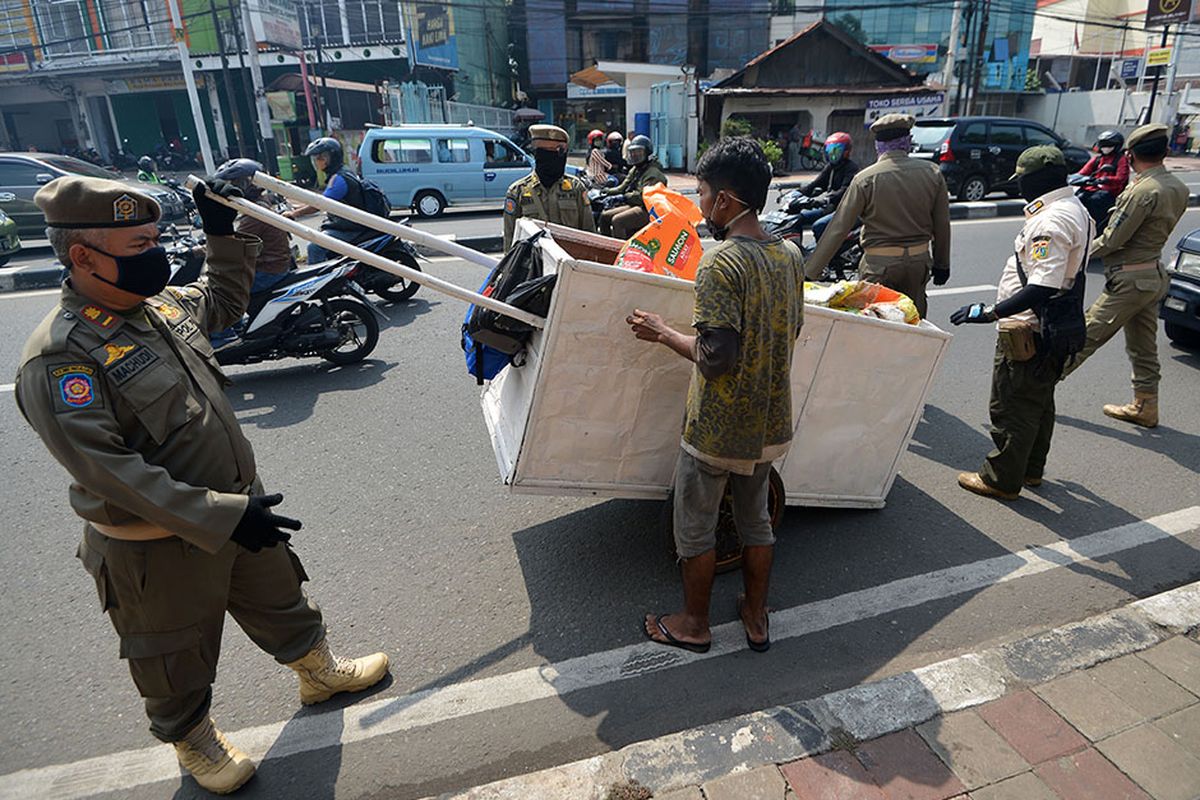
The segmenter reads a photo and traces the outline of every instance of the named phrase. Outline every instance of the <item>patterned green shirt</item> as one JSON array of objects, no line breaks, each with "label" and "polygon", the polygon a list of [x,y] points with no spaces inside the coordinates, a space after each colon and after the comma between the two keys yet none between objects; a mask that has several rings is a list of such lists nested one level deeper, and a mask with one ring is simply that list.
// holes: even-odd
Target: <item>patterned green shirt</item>
[{"label": "patterned green shirt", "polygon": [[705,251],[696,276],[693,327],[728,328],[739,333],[739,355],[732,371],[710,380],[694,368],[688,395],[683,441],[697,452],[718,458],[760,460],[765,447],[787,443],[792,439],[791,364],[794,346],[803,320],[803,257],[798,247],[778,239],[760,241],[737,236]]}]

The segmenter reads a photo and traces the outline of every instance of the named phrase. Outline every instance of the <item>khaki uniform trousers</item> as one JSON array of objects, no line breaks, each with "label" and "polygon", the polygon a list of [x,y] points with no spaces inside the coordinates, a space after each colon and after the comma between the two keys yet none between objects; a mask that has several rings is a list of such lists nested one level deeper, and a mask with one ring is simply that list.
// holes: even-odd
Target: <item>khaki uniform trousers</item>
[{"label": "khaki uniform trousers", "polygon": [[1076,369],[1120,330],[1124,331],[1125,349],[1132,366],[1132,388],[1137,393],[1157,395],[1160,378],[1160,367],[1157,347],[1159,306],[1168,291],[1169,278],[1160,264],[1156,269],[1111,272],[1107,275],[1104,291],[1087,311],[1087,339],[1084,347],[1067,370],[1067,375]]},{"label": "khaki uniform trousers", "polygon": [[208,715],[220,649],[224,618],[227,610],[255,644],[284,664],[300,659],[323,639],[325,632],[320,611],[299,586],[308,577],[290,547],[279,545],[253,553],[230,540],[214,555],[175,537],[145,541],[131,541],[107,537],[88,525],[77,555],[95,580],[102,609],[106,611],[120,638],[120,658],[127,660],[134,683],[144,699],[152,735],[165,742],[178,741]]},{"label": "khaki uniform trousers", "polygon": [[1040,353],[1026,361],[1011,361],[998,343],[995,355],[989,408],[992,427],[991,434],[996,449],[989,453],[980,474],[988,485],[1003,492],[1019,492],[1026,478],[1042,478],[1050,446],[1055,420],[1054,391],[1062,370],[1060,361]]},{"label": "khaki uniform trousers", "polygon": [[639,207],[621,206],[603,211],[600,220],[600,234],[620,239],[629,239],[649,222],[649,216],[646,210]]},{"label": "khaki uniform trousers", "polygon": [[913,302],[922,319],[927,316],[928,305],[926,287],[931,275],[933,262],[931,254],[927,250],[910,255],[886,256],[863,254],[859,266],[859,275],[860,279],[878,283],[908,296]]}]

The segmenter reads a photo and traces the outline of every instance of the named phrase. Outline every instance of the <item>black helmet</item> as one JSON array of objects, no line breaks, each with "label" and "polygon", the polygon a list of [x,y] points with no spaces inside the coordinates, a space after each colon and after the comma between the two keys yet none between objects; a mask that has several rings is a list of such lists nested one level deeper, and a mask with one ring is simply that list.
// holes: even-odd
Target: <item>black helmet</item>
[{"label": "black helmet", "polygon": [[631,164],[639,165],[648,161],[654,152],[653,145],[649,137],[642,135],[636,135],[630,141],[628,147],[628,159]]},{"label": "black helmet", "polygon": [[1117,130],[1110,129],[1102,132],[1097,138],[1096,147],[1112,147],[1116,149],[1121,149],[1124,145],[1124,136]]},{"label": "black helmet", "polygon": [[265,171],[261,163],[247,158],[239,158],[226,161],[216,170],[213,177],[231,182],[241,190],[244,196],[253,199],[262,193],[262,189],[253,183],[251,179],[256,172]]},{"label": "black helmet", "polygon": [[156,171],[156,165],[153,159],[148,156],[142,156],[137,163],[139,170],[152,173]]},{"label": "black helmet", "polygon": [[323,154],[327,154],[329,158],[329,165],[325,172],[331,175],[341,170],[343,163],[343,151],[341,143],[337,139],[330,137],[323,137],[317,139],[310,144],[304,152],[304,156],[311,157]]}]

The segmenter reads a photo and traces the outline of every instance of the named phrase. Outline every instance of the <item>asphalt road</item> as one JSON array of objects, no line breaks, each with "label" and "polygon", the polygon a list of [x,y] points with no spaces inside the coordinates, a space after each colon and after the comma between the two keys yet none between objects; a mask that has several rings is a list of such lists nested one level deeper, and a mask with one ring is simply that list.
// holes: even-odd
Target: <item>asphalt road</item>
[{"label": "asphalt road", "polygon": [[[255,448],[266,485],[286,496],[282,511],[306,523],[293,541],[313,580],[308,587],[326,613],[334,647],[354,654],[383,648],[393,657],[392,678],[356,708],[343,701],[302,711],[291,674],[255,649],[234,624],[227,629],[212,714],[236,740],[266,741],[271,755],[241,795],[248,798],[417,798],[589,756],[639,740],[779,703],[805,699],[1093,614],[1200,577],[1200,529],[1123,549],[1094,549],[1095,533],[1200,504],[1195,471],[1200,467],[1200,354],[1177,349],[1161,337],[1163,424],[1151,432],[1104,418],[1100,404],[1128,398],[1128,364],[1118,341],[1105,348],[1058,390],[1058,424],[1045,487],[1010,505],[965,494],[953,481],[958,470],[976,468],[988,449],[987,402],[994,334],[988,325],[959,328],[885,509],[876,512],[789,508],[779,534],[770,604],[780,610],[816,603],[868,610],[840,624],[813,624],[812,632],[783,638],[764,656],[741,649],[709,659],[622,666],[621,680],[563,681],[562,676],[597,674],[605,653],[639,643],[642,613],[676,608],[680,586],[659,528],[659,502],[510,496],[499,483],[473,380],[466,374],[458,341],[463,306],[423,288],[408,305],[384,308],[391,321],[370,361],[347,369],[300,361],[233,369],[230,397]],[[81,526],[65,507],[66,476],[19,417],[10,386],[0,384],[4,524],[0,550],[5,582],[0,611],[0,797],[22,785],[16,772],[150,747],[139,703],[90,580],[73,557]],[[951,289],[994,285],[1019,220],[955,222]],[[82,788],[112,799],[203,796],[190,778],[133,785],[127,755],[78,768]],[[11,381],[24,338],[55,301],[52,292],[0,296],[0,382]],[[983,561],[1009,573],[1007,554],[1057,544],[1069,554],[1042,572],[955,589],[927,575],[942,568],[972,572]],[[990,299],[990,288],[932,297],[929,318],[941,326],[960,304]],[[714,623],[731,623],[739,577],[719,576],[714,595]],[[465,286],[477,285],[482,271],[464,262],[442,260],[428,269]],[[919,605],[888,584],[908,577],[941,588]],[[1175,233],[1200,228],[1200,211],[1192,210]],[[1098,295],[1103,279],[1091,273],[1088,298]],[[544,691],[520,693],[532,674]]]}]

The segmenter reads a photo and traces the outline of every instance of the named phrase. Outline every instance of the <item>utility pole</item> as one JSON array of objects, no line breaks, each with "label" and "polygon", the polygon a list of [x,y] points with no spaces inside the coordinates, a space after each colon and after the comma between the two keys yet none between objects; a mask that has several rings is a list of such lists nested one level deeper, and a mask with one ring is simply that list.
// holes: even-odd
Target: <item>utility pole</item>
[{"label": "utility pole", "polygon": [[960,32],[962,20],[962,10],[963,0],[955,0],[951,23],[946,60],[946,64],[943,74],[943,82],[945,94],[945,101],[943,105],[943,113],[950,115],[952,108],[951,104],[952,86],[956,81],[955,70],[959,49]]},{"label": "utility pole", "polygon": [[1175,121],[1174,116],[1175,105],[1174,101],[1175,95],[1174,88],[1178,65],[1185,34],[1189,25],[1185,22],[1180,24],[1176,34],[1167,75],[1164,103],[1164,110],[1162,122],[1166,124],[1173,129]]},{"label": "utility pole", "polygon": [[[243,37],[242,25],[237,13],[230,2],[225,8],[229,13],[229,28],[233,30],[239,66],[239,78],[241,82],[243,92],[247,91],[247,87],[251,86],[251,80],[248,75],[245,57],[245,44]],[[251,124],[254,137],[256,160],[263,161],[265,149],[259,126]],[[249,109],[253,116],[257,117],[256,107],[251,106]]]},{"label": "utility pole", "polygon": [[171,19],[173,37],[176,43],[187,92],[196,128],[203,162],[207,174],[212,174],[216,169],[208,137],[206,121],[201,108],[194,78],[179,10],[175,0],[168,0],[167,4]]},{"label": "utility pole", "polygon": [[269,105],[266,96],[256,37],[254,33],[250,9],[247,0],[240,0],[242,22],[250,63],[250,69],[254,91],[260,136],[263,144],[263,152],[268,170],[274,175],[279,174],[278,165],[278,152],[271,121]]},{"label": "utility pole", "polygon": [[[1153,118],[1153,112],[1158,92],[1160,77],[1164,68],[1158,65],[1155,69],[1149,103],[1145,115],[1145,121],[1150,122]],[[1165,47],[1168,43],[1170,24],[1164,24],[1160,47]],[[1172,61],[1174,61],[1175,54],[1172,52]]]},{"label": "utility pole", "polygon": [[956,83],[954,110],[954,116],[962,115],[965,108],[964,103],[964,92],[968,90],[971,84],[971,77],[974,67],[974,45],[975,23],[977,19],[977,0],[966,0],[965,18],[966,32],[964,41],[967,57],[963,60],[961,70]]},{"label": "utility pole", "polygon": [[239,150],[239,157],[244,157],[246,153],[246,147],[239,108],[229,72],[227,55],[217,10],[214,0],[209,0],[209,4],[216,42],[219,50],[222,76],[227,98],[231,107],[235,136]]},{"label": "utility pole", "polygon": [[977,113],[978,95],[985,65],[984,58],[984,53],[989,24],[991,0],[983,0],[983,5],[977,38],[974,58],[976,67],[972,77],[972,83],[969,98],[969,114],[973,115]]}]

